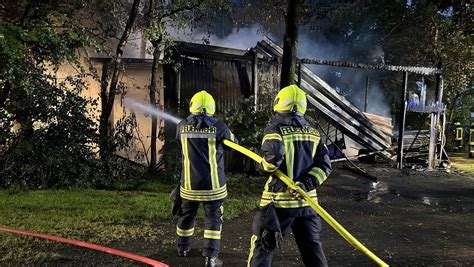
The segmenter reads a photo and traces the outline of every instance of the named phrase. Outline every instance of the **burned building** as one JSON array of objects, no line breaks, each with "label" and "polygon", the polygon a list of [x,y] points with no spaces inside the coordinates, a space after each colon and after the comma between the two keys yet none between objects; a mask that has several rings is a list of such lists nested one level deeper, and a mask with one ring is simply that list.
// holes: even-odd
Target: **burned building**
[{"label": "burned building", "polygon": [[[188,103],[193,94],[204,89],[212,94],[216,100],[217,109],[224,112],[227,108],[235,106],[242,98],[253,97],[256,110],[263,101],[271,101],[262,91],[261,84],[277,89],[279,86],[279,76],[281,69],[282,48],[267,37],[250,49],[246,50],[182,42],[178,42],[166,52],[173,63],[161,62],[156,95],[157,104],[168,112],[183,116],[187,115]],[[344,150],[346,155],[356,155],[359,149],[369,152],[375,152],[388,159],[392,156],[386,151],[392,146],[392,130],[391,119],[365,113],[360,110],[317,75],[303,64],[313,64],[302,59],[298,61],[297,81],[299,85],[307,94],[309,105],[309,111],[307,115],[313,118],[318,129],[322,134],[322,142]],[[116,96],[111,122],[116,124],[122,116],[132,112],[122,104],[125,96],[149,104],[149,87],[151,71],[151,59],[141,58],[124,58],[124,70],[121,77],[124,88],[123,93]],[[137,112],[137,129],[133,146],[134,151],[118,151],[119,155],[145,165],[149,156],[150,146],[151,116]],[[175,154],[174,149],[168,150],[165,145],[171,144],[175,134],[174,124],[161,121],[158,125],[161,133],[157,146],[158,160],[165,153]],[[96,58],[94,62],[99,71],[104,59]],[[90,90],[98,93],[98,84],[91,82]]]},{"label": "burned building", "polygon": [[[187,110],[187,105],[192,95],[197,92],[204,89],[214,95],[219,109],[223,110],[227,107],[236,104],[239,98],[253,96],[257,107],[260,101],[266,101],[258,85],[264,82],[275,88],[279,88],[279,77],[282,53],[282,49],[269,39],[265,39],[249,50],[244,50],[180,42],[172,48],[173,60],[177,64],[164,66],[165,108],[172,111]],[[302,89],[306,91],[311,108],[314,112],[308,114],[316,119],[319,129],[323,133],[322,140],[330,146],[333,142],[343,149],[347,147],[345,143],[351,143],[350,147],[363,147],[370,151],[382,151],[391,146],[391,129],[382,132],[377,125],[362,112],[314,73],[306,67],[300,65],[298,73],[298,81]],[[172,125],[168,131],[170,139],[173,133]],[[381,152],[388,157],[387,152]]]}]

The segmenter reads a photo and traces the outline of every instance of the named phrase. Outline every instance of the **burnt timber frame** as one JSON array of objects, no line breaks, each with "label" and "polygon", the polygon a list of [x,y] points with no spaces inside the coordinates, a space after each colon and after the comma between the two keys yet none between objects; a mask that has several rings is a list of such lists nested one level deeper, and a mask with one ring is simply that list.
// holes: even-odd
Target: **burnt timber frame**
[{"label": "burnt timber frame", "polygon": [[[403,138],[406,114],[406,101],[407,79],[408,73],[412,73],[424,75],[436,75],[436,100],[438,104],[442,104],[443,88],[442,68],[407,66],[399,66],[380,64],[368,64],[340,61],[335,61],[312,59],[300,59],[300,63],[332,66],[353,68],[370,69],[387,71],[404,72],[403,78],[402,95],[400,103],[400,112],[399,116],[400,120],[397,156],[397,167],[401,169],[403,166]],[[433,112],[430,127],[430,140],[428,164],[429,169],[433,169],[436,164],[436,145],[437,133],[436,127],[437,126],[441,112]],[[444,134],[444,128],[443,130],[443,136]]]},{"label": "burnt timber frame", "polygon": [[398,147],[397,154],[397,167],[400,169],[404,168],[403,167],[403,146],[404,134],[406,119],[407,102],[406,99],[407,89],[408,77],[408,73],[404,71],[403,78],[403,86],[401,92],[400,106],[399,121],[400,125],[399,126]]},{"label": "burnt timber frame", "polygon": [[[389,159],[391,155],[384,151],[390,147],[391,143],[381,131],[356,107],[346,99],[339,94],[330,86],[324,81],[301,63],[299,74],[300,74],[301,87],[307,94],[308,100],[324,118],[327,121],[332,124],[344,134],[372,151],[378,151]],[[264,40],[260,41],[254,49],[260,54],[269,60],[279,62],[283,53],[282,48],[266,37]]]}]

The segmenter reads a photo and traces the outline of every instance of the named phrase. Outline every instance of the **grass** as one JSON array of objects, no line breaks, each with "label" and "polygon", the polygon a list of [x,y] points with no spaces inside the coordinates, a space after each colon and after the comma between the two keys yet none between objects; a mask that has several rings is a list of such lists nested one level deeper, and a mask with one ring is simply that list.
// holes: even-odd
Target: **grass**
[{"label": "grass", "polygon": [[[81,190],[50,190],[16,191],[0,190],[0,225],[70,238],[103,245],[116,241],[136,239],[155,240],[160,238],[160,233],[156,225],[161,222],[172,224],[172,218],[170,212],[171,202],[169,198],[169,193],[174,185],[162,184],[155,182],[141,185],[137,191],[114,191],[87,189]],[[229,180],[229,198],[225,201],[224,216],[228,219],[233,218],[256,207],[258,194],[261,190],[263,182],[253,177],[248,177],[241,175],[230,175]],[[0,263],[15,262],[31,263],[59,257],[59,255],[46,251],[33,253],[33,248],[52,242],[4,233],[0,233]],[[123,183],[123,188],[118,188],[126,190],[127,186]]]},{"label": "grass", "polygon": [[453,167],[459,170],[464,171],[468,173],[474,174],[474,158],[468,158],[467,153],[463,154],[456,154],[451,156],[450,159],[452,163]]}]

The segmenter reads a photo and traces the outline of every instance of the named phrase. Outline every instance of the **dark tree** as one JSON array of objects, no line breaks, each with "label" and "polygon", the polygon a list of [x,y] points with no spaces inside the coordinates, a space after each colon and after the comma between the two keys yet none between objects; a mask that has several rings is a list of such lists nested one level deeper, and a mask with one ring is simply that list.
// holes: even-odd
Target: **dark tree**
[{"label": "dark tree", "polygon": [[123,67],[122,62],[123,51],[126,43],[129,37],[139,12],[140,0],[134,0],[130,11],[129,16],[116,48],[115,54],[110,62],[106,62],[103,66],[102,71],[100,90],[101,108],[99,127],[99,146],[101,159],[106,160],[113,152],[113,147],[111,137],[111,130],[110,119],[115,97],[119,83],[119,79],[122,67]]},{"label": "dark tree", "polygon": [[283,40],[283,47],[282,68],[281,73],[280,88],[282,88],[295,83],[296,63],[298,40],[298,9],[300,4],[300,0],[288,0],[288,7],[287,11],[285,15],[285,32]]}]

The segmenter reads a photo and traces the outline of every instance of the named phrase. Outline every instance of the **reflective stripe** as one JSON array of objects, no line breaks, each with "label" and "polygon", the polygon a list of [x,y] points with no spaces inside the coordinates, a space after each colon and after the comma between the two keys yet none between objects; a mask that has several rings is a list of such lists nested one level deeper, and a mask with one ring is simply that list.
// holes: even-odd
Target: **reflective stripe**
[{"label": "reflective stripe", "polygon": [[221,231],[211,230],[204,230],[204,238],[211,239],[221,239]]},{"label": "reflective stripe", "polygon": [[320,140],[317,141],[319,142],[313,142],[312,157],[313,158],[314,158],[317,150],[318,145]]},{"label": "reflective stripe", "polygon": [[247,267],[250,267],[251,265],[251,261],[254,254],[254,252],[256,245],[257,237],[256,235],[252,235],[251,239],[251,243],[249,256],[247,262]]},{"label": "reflective stripe", "polygon": [[285,145],[285,157],[287,170],[287,174],[292,180],[293,178],[293,172],[294,152],[294,145],[292,140],[287,140],[285,136],[284,147]]},{"label": "reflective stripe", "polygon": [[227,192],[223,192],[223,193],[217,195],[211,196],[203,196],[189,195],[183,194],[180,196],[184,199],[194,201],[211,201],[223,199],[227,197]]},{"label": "reflective stripe", "polygon": [[321,169],[317,167],[314,167],[307,173],[313,176],[318,180],[320,186],[327,178],[327,176],[325,172]]},{"label": "reflective stripe", "polygon": [[189,237],[193,235],[194,233],[194,227],[190,229],[182,229],[178,227],[177,228],[177,235],[183,237]]},{"label": "reflective stripe", "polygon": [[[296,200],[292,194],[288,192],[266,192],[264,191],[262,195],[262,198],[266,198],[270,199],[272,198],[276,200]],[[308,192],[307,192],[310,197],[317,197],[317,194],[316,189],[314,189]]]},{"label": "reflective stripe", "polygon": [[312,157],[314,158],[316,151],[317,146],[320,141],[320,137],[316,135],[312,134],[297,133],[293,133],[288,135],[284,135],[283,137],[285,148],[285,156],[287,171],[288,176],[293,179],[294,168],[294,157],[295,152],[294,141],[300,141],[313,142]]},{"label": "reflective stripe", "polygon": [[[261,198],[260,203],[261,207],[265,206],[273,202],[276,208],[296,208],[310,206],[304,199],[300,200],[293,197],[293,195],[288,192],[272,192],[264,191]],[[315,188],[307,193],[313,200],[317,202],[317,193]]]},{"label": "reflective stripe", "polygon": [[190,169],[190,164],[188,152],[188,143],[186,138],[181,138],[182,151],[184,156],[183,165],[184,187],[187,189],[191,189]]},{"label": "reflective stripe", "polygon": [[[295,208],[306,207],[310,205],[304,200],[274,200],[263,198],[262,198],[260,202],[260,206],[262,207],[272,203],[274,204],[276,208]],[[318,202],[317,197],[312,197],[312,199],[316,202]]]},{"label": "reflective stripe", "polygon": [[221,222],[220,228],[222,231],[222,224],[223,220],[224,208],[222,204],[220,207],[221,214],[220,218]]},{"label": "reflective stripe", "polygon": [[289,140],[294,141],[307,141],[318,142],[320,141],[320,137],[314,135],[304,134],[291,134],[293,135],[288,135],[284,136],[285,141]]},{"label": "reflective stripe", "polygon": [[271,182],[273,178],[271,177],[273,176],[270,176],[265,184],[264,189],[266,191],[270,190],[269,189],[269,185]]},{"label": "reflective stripe", "polygon": [[274,172],[277,168],[276,166],[270,163],[268,163],[264,158],[262,161],[262,166],[265,171],[270,172]]},{"label": "reflective stripe", "polygon": [[228,196],[227,195],[226,185],[225,185],[220,188],[215,190],[188,190],[182,187],[180,189],[180,193],[182,198],[189,200],[200,201],[209,201],[222,199]]},{"label": "reflective stripe", "polygon": [[[276,208],[296,208],[307,207],[310,205],[305,201],[274,201],[273,203]],[[272,203],[272,201],[266,200],[261,200],[260,205],[262,207],[263,207],[271,203]],[[313,199],[316,203],[317,201],[318,200],[313,198]]]},{"label": "reflective stripe", "polygon": [[216,134],[214,133],[210,134],[202,133],[181,133],[181,136],[184,138],[202,138],[207,139],[212,138],[216,138]]},{"label": "reflective stripe", "polygon": [[220,187],[217,172],[218,174],[218,167],[216,157],[216,139],[210,138],[212,139],[208,139],[208,152],[210,167],[210,171],[212,187],[213,190],[217,189]]},{"label": "reflective stripe", "polygon": [[267,141],[269,140],[273,140],[282,141],[282,137],[279,134],[275,133],[271,133],[273,134],[269,134],[265,135],[262,141],[262,144]]},{"label": "reflective stripe", "polygon": [[180,187],[180,192],[186,194],[194,195],[209,196],[221,193],[226,192],[226,185],[222,186],[222,187],[215,190],[188,190],[182,187]]}]

